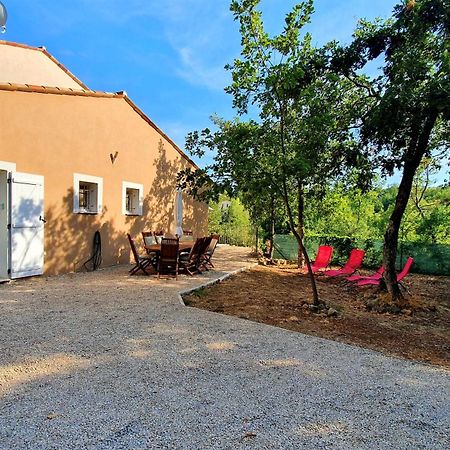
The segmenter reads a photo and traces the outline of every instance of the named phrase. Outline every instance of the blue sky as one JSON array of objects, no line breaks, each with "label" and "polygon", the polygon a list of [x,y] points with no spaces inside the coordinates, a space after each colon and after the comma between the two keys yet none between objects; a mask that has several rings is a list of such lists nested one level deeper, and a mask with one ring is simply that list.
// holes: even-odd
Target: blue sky
[{"label": "blue sky", "polygon": [[[231,78],[222,67],[240,54],[240,39],[238,27],[229,11],[229,0],[59,0],[2,0],[8,11],[7,32],[0,38],[37,46],[43,46],[92,89],[113,92],[125,90],[134,102],[183,149],[186,133],[210,125],[209,117],[213,114],[228,118],[232,118],[231,99],[223,90]],[[309,28],[315,42],[320,44],[332,39],[348,42],[359,18],[388,17],[397,1],[393,0],[315,0],[315,13]],[[261,6],[266,27],[272,33],[280,32],[285,15],[296,2],[291,0],[261,0]],[[207,161],[197,161],[201,166]]]}]

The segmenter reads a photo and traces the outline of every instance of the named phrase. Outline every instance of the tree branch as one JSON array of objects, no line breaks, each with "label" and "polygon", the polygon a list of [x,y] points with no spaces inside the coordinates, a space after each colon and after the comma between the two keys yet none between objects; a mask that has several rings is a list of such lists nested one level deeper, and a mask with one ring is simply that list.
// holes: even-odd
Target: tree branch
[{"label": "tree branch", "polygon": [[352,74],[355,76],[353,77],[352,77],[346,74],[344,74],[345,78],[347,79],[357,87],[364,89],[368,92],[368,97],[371,98],[375,98],[379,100],[380,96],[373,88],[373,87],[367,84],[363,83],[356,78],[356,74]]}]

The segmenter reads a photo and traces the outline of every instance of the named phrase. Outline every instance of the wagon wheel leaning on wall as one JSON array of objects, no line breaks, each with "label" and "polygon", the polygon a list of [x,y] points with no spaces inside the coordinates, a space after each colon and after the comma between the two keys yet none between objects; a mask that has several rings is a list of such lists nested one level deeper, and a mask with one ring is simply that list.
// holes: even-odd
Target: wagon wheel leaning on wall
[{"label": "wagon wheel leaning on wall", "polygon": [[93,271],[97,270],[100,266],[102,261],[101,246],[101,236],[99,231],[97,230],[94,234],[93,242],[92,255],[83,265],[87,271]]}]

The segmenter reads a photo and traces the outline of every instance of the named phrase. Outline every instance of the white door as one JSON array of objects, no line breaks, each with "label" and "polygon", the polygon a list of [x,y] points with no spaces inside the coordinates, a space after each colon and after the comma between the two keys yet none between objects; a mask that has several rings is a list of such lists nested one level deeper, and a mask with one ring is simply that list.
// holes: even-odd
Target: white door
[{"label": "white door", "polygon": [[12,172],[10,178],[10,244],[11,254],[10,263],[10,278],[17,278],[43,274],[44,256],[44,176],[16,172]]},{"label": "white door", "polygon": [[8,224],[10,223],[10,219],[8,207],[9,203],[8,188],[8,171],[0,169],[0,245],[0,281],[9,280],[9,235]]}]

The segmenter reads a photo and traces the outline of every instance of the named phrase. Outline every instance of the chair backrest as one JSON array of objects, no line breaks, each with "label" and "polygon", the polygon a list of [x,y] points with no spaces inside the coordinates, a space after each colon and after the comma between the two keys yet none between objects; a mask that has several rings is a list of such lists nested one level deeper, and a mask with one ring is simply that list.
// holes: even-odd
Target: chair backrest
[{"label": "chair backrest", "polygon": [[171,238],[171,239],[175,238],[179,239],[179,236],[176,234],[175,234],[168,232],[169,233],[164,233],[164,235],[160,237],[162,238],[160,239],[165,238]]},{"label": "chair backrest", "polygon": [[148,245],[154,245],[157,243],[153,232],[143,231],[142,234],[144,245],[150,246]]},{"label": "chair backrest", "polygon": [[189,254],[188,261],[190,263],[194,262],[195,264],[201,255],[203,247],[204,247],[204,239],[206,238],[197,238],[193,245]]},{"label": "chair backrest", "polygon": [[178,238],[162,238],[160,254],[159,259],[165,262],[171,261],[176,262],[178,258],[179,242]]},{"label": "chair backrest", "polygon": [[361,266],[365,255],[365,251],[360,249],[352,249],[348,260],[344,267],[347,268],[355,269],[355,270]]},{"label": "chair backrest", "polygon": [[210,256],[212,256],[214,252],[220,238],[220,236],[216,234],[212,234],[210,243],[207,249],[207,254]]},{"label": "chair backrest", "polygon": [[332,257],[333,251],[333,247],[325,245],[321,245],[318,249],[317,255],[314,264],[317,266],[322,266],[326,267],[330,262]]},{"label": "chair backrest", "polygon": [[136,249],[136,248],[135,244],[129,233],[127,233],[127,235],[130,245],[134,258],[136,263],[138,263],[139,259],[139,255]]},{"label": "chair backrest", "polygon": [[155,237],[156,242],[157,244],[161,244],[162,238],[164,237],[164,233],[161,229],[160,231],[156,231],[153,233]]},{"label": "chair backrest", "polygon": [[192,231],[184,232],[187,230],[183,230],[183,234],[180,238],[180,241],[185,242],[193,242],[194,240],[193,234]]},{"label": "chair backrest", "polygon": [[415,260],[411,257],[408,257],[408,258],[402,270],[397,276],[397,282],[400,282],[408,273],[414,261]]},{"label": "chair backrest", "polygon": [[200,256],[204,255],[208,250],[212,240],[212,236],[208,236],[203,238],[203,244],[199,252]]}]

